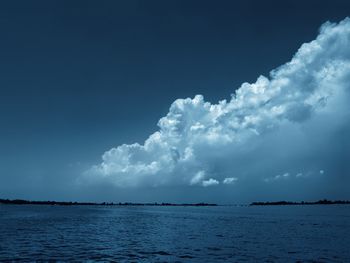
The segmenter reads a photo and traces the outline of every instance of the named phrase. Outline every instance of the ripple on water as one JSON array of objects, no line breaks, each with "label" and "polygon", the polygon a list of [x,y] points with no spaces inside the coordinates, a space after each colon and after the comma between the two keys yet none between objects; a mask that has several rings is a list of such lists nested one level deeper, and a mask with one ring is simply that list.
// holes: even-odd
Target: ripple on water
[{"label": "ripple on water", "polygon": [[271,213],[272,208],[236,207],[184,207],[158,207],[122,208],[110,207],[106,208],[90,207],[49,207],[13,206],[1,206],[0,221],[0,261],[12,260],[25,261],[43,260],[80,261],[151,262],[261,262],[313,262],[350,262],[350,253],[348,247],[350,240],[350,209],[340,209],[336,207],[283,207],[276,209]]}]

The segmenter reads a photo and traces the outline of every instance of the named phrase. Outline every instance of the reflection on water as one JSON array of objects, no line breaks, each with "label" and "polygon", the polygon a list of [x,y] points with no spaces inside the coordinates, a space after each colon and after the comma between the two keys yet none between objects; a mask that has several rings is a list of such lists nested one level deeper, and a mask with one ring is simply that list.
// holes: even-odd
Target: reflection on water
[{"label": "reflection on water", "polygon": [[0,205],[0,261],[7,260],[60,260],[64,261],[81,260],[99,260],[125,262],[233,262],[239,261],[274,262],[310,262],[314,261],[329,262],[350,262],[350,253],[348,247],[350,243],[350,205],[263,207],[105,207],[83,206],[64,207],[60,206]]}]

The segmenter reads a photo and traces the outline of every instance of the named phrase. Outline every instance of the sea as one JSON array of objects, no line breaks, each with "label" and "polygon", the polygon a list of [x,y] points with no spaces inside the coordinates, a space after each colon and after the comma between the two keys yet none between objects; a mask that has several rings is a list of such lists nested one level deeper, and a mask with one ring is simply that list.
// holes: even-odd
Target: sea
[{"label": "sea", "polygon": [[0,205],[0,262],[7,262],[158,262],[326,262],[350,262],[350,205],[271,206],[217,206],[213,207],[149,206],[61,206],[39,205]]}]

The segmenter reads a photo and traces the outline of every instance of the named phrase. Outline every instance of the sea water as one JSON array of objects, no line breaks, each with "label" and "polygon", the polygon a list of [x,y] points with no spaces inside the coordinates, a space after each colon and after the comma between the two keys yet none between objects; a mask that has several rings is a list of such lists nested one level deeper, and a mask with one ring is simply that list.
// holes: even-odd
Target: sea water
[{"label": "sea water", "polygon": [[350,262],[350,205],[271,206],[245,206],[241,207],[231,206],[202,207],[114,206],[57,206],[35,205],[0,205],[0,261],[104,261],[127,262],[325,262]]}]

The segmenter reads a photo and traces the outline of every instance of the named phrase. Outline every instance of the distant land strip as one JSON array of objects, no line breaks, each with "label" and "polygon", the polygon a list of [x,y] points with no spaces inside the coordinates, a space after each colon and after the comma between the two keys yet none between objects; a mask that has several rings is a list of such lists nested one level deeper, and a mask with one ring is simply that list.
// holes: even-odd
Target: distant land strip
[{"label": "distant land strip", "polygon": [[350,204],[350,201],[346,200],[335,200],[335,201],[324,199],[319,201],[309,202],[304,201],[298,202],[283,201],[271,202],[254,202],[249,205],[252,206],[265,206],[284,205],[323,205],[342,204]]},{"label": "distant land strip", "polygon": [[217,204],[207,203],[180,203],[182,204],[174,203],[142,203],[124,202],[125,203],[118,202],[120,203],[108,202],[97,203],[91,202],[78,202],[44,201],[33,201],[18,199],[11,200],[9,199],[0,199],[0,204],[4,204],[25,205],[59,205],[63,206],[84,205],[105,206],[217,206]]}]

